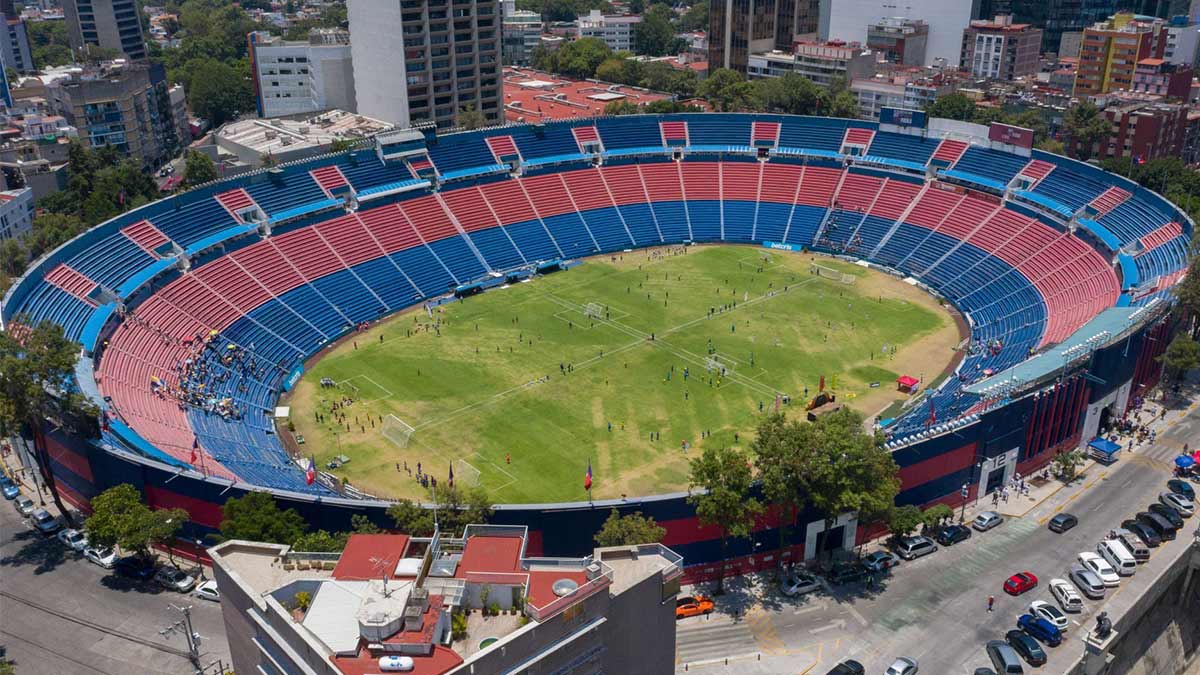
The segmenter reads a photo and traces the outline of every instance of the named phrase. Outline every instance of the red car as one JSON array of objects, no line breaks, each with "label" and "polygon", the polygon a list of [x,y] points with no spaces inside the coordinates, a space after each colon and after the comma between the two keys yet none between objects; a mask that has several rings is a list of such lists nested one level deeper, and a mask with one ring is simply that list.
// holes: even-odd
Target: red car
[{"label": "red car", "polygon": [[1016,597],[1034,588],[1038,585],[1038,579],[1033,573],[1026,571],[1012,575],[1007,579],[1003,586],[1005,592]]}]

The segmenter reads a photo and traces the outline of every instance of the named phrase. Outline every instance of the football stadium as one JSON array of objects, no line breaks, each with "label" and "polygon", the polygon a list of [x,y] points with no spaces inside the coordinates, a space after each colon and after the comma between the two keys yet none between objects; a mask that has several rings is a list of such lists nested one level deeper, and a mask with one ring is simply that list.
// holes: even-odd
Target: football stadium
[{"label": "football stadium", "polygon": [[[688,455],[710,444],[746,444],[760,416],[778,410],[801,417],[849,405],[877,424],[901,470],[902,504],[959,503],[1047,464],[1056,453],[1091,439],[1109,415],[1118,416],[1157,380],[1170,326],[1171,289],[1183,276],[1195,225],[1177,208],[1150,190],[1081,162],[1035,150],[1021,132],[888,111],[881,122],[755,114],[623,116],[448,133],[421,128],[392,132],[351,149],[219,181],[139,208],[94,228],[37,261],[5,296],[4,329],[49,320],[82,346],[74,385],[102,409],[98,438],[79,438],[49,424],[44,437],[56,486],[78,508],[112,484],[133,483],[152,505],[188,508],[195,538],[216,530],[224,500],[265,489],[320,527],[343,528],[353,513],[379,519],[391,498],[425,499],[437,481],[483,486],[497,503],[496,522],[528,525],[533,554],[577,555],[612,508],[653,514],[696,578],[721,554],[715,530],[699,526],[686,499]],[[746,541],[734,545],[741,569],[768,564]],[[794,528],[794,554],[812,556],[813,526]],[[835,523],[851,546],[867,527],[850,518]],[[762,533],[779,525],[770,514],[759,525]]]}]

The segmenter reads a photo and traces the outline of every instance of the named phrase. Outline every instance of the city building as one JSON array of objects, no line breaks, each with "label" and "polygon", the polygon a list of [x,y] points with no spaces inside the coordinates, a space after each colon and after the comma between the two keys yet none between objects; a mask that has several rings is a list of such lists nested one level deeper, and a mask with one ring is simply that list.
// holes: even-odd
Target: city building
[{"label": "city building", "polygon": [[[459,114],[469,109],[480,112],[489,123],[501,120],[501,69],[500,36],[502,31],[499,0],[468,0],[454,4],[453,11],[441,0],[379,0],[374,2],[348,2],[348,15],[357,110],[360,114],[403,127],[425,121],[434,122],[440,127],[455,127]],[[404,51],[397,49],[398,38],[403,40]]]},{"label": "city building", "polygon": [[268,118],[308,114],[333,109],[354,111],[356,107],[349,32],[338,29],[313,29],[307,41],[284,41],[282,37],[263,32],[253,32],[248,35],[250,65],[253,74],[258,116]]},{"label": "city building", "polygon": [[35,70],[32,57],[27,27],[24,20],[16,12],[12,0],[3,0],[0,4],[0,13],[5,23],[5,30],[0,31],[0,66],[6,70],[14,70],[21,73]]},{"label": "city building", "polygon": [[585,16],[580,16],[577,20],[575,39],[588,38],[595,38],[601,40],[613,51],[633,51],[632,43],[634,26],[641,22],[641,16],[635,15],[604,15],[598,10],[593,9]]},{"label": "city building", "polygon": [[1171,63],[1200,66],[1200,24],[1199,17],[1191,19],[1184,16],[1174,17],[1167,27],[1167,41],[1164,51],[1164,59]]},{"label": "city building", "polygon": [[1083,35],[1081,31],[1071,31],[1062,33],[1059,42],[1057,53],[1058,57],[1063,58],[1077,58],[1081,48]]},{"label": "city building", "polygon": [[869,25],[867,31],[867,47],[876,52],[882,53],[885,59],[891,63],[914,66],[924,66],[927,47],[929,26],[924,20],[893,17],[885,17]]},{"label": "city building", "polygon": [[680,556],[661,544],[600,548],[582,559],[544,559],[526,555],[527,532],[524,526],[467,525],[462,535],[435,532],[431,538],[399,534],[354,534],[341,553],[301,553],[283,545],[231,540],[210,549],[234,669],[240,673],[304,673],[316,675],[363,675],[397,670],[422,675],[501,673],[672,673],[675,655],[675,606],[682,573]]},{"label": "city building", "polygon": [[226,162],[231,166],[236,163],[253,168],[261,166],[268,160],[275,164],[288,162],[330,152],[334,143],[360,140],[393,129],[391,124],[346,111],[331,110],[306,119],[247,119],[226,124],[213,134],[218,153],[232,155],[236,162]]},{"label": "city building", "polygon": [[1101,94],[1116,90],[1131,90],[1137,63],[1144,59],[1163,59],[1165,52],[1167,33],[1165,23],[1157,19],[1150,19],[1129,14],[1117,14],[1084,30],[1074,94],[1080,97]]},{"label": "city building", "polygon": [[[1072,32],[1081,33],[1085,28],[1114,14],[1122,7],[1123,0],[981,0],[983,13],[976,15],[982,18],[1001,14],[1012,15],[1015,22],[1032,24],[1043,30],[1042,51],[1052,52],[1060,48],[1063,34]],[[1074,53],[1059,51],[1060,55],[1074,56]]]},{"label": "city building", "polygon": [[124,155],[136,160],[146,167],[155,168],[178,155],[190,139],[186,114],[181,112],[184,92],[182,86],[168,87],[163,65],[137,62],[110,62],[96,67],[76,68],[46,84],[45,95],[49,109],[64,117],[69,124],[77,129],[81,141],[93,149],[113,145]]},{"label": "city building", "polygon": [[1190,165],[1200,164],[1200,109],[1193,108],[1188,111],[1184,147],[1180,157],[1184,162]]},{"label": "city building", "polygon": [[502,57],[503,65],[529,65],[532,55],[541,42],[542,34],[542,22],[540,13],[515,9],[515,0],[503,0],[502,47]]},{"label": "city building", "polygon": [[878,60],[876,53],[856,43],[829,42],[824,43],[796,42],[791,52],[775,51],[751,54],[748,63],[747,74],[749,78],[777,77],[794,72],[821,86],[828,86],[836,78],[844,78],[846,82],[861,78],[870,78],[875,74]]},{"label": "city building", "polygon": [[[1185,105],[1159,102],[1148,95],[1128,92],[1115,92],[1095,99],[1103,108],[1104,115],[1112,122],[1112,133],[1093,146],[1089,157],[1100,160],[1111,158],[1127,158],[1134,162],[1143,162],[1165,157],[1179,157],[1183,152],[1187,135],[1189,109]],[[1083,148],[1080,143],[1075,143],[1069,148],[1074,156],[1081,156]]]},{"label": "city building", "polygon": [[1013,24],[1011,16],[1001,15],[990,21],[974,21],[963,31],[960,66],[976,77],[1008,81],[1036,75],[1039,71],[1039,53],[1043,31],[1028,24]]},{"label": "city building", "polygon": [[858,100],[860,115],[863,119],[878,121],[881,108],[888,107],[915,110],[923,110],[937,98],[954,92],[961,80],[956,71],[936,72],[925,68],[880,73],[871,78],[856,79],[851,82],[850,90]]},{"label": "city building", "polygon": [[137,0],[64,0],[63,5],[72,49],[80,49],[90,46],[113,50],[128,59],[139,60],[146,58],[147,54],[139,16],[139,5]]},{"label": "city building", "polygon": [[19,237],[31,229],[34,216],[34,197],[33,190],[27,187],[21,189],[0,191],[0,241]]},{"label": "city building", "polygon": [[613,84],[592,80],[582,81],[572,80],[548,73],[526,68],[506,67],[504,73],[505,119],[510,122],[534,122],[602,115],[606,106],[612,102],[622,101],[641,106],[654,101],[671,99],[670,94],[624,85]]},{"label": "city building", "polygon": [[868,44],[867,28],[885,17],[901,17],[924,20],[928,25],[925,61],[919,65],[931,66],[943,59],[945,64],[954,67],[959,65],[962,33],[975,15],[972,0],[907,0],[901,4],[891,0],[821,0],[818,33],[820,40],[838,40]]},{"label": "city building", "polygon": [[1190,95],[1194,71],[1194,66],[1169,63],[1162,59],[1142,59],[1136,66],[1131,91],[1187,101]]},{"label": "city building", "polygon": [[711,69],[728,68],[746,74],[751,53],[788,50],[796,39],[812,39],[817,27],[818,0],[714,0],[709,4],[708,59]]}]

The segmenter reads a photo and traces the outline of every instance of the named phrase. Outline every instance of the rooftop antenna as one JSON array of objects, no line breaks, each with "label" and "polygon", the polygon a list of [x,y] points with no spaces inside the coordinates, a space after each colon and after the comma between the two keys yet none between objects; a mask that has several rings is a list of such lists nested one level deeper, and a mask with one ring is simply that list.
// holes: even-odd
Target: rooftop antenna
[{"label": "rooftop antenna", "polygon": [[373,556],[369,558],[373,568],[382,578],[383,590],[384,598],[389,597],[389,592],[387,587],[388,577],[388,570],[392,568],[393,563],[389,558],[385,557]]}]

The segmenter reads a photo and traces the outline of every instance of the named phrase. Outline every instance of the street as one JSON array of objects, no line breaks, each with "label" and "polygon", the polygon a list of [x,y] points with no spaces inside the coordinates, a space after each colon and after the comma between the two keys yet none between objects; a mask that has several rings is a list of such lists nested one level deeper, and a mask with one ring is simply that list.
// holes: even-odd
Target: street
[{"label": "street", "polygon": [[169,606],[190,607],[194,631],[200,634],[201,666],[222,658],[227,665],[230,658],[219,604],[163,590],[151,582],[141,586],[92,564],[51,537],[45,538],[28,528],[8,500],[0,504],[0,640],[21,675],[64,675],[101,673],[115,675],[192,674],[185,636],[180,630],[164,637],[158,633],[183,617]]},{"label": "street", "polygon": [[[1064,578],[1079,551],[1092,551],[1108,532],[1157,499],[1171,473],[1172,461],[1187,441],[1194,447],[1200,436],[1200,419],[1196,403],[1158,423],[1158,443],[1124,451],[1122,459],[1110,467],[1090,465],[1084,477],[1067,486],[1050,489],[1020,516],[1008,516],[1001,526],[911,562],[903,562],[874,589],[853,585],[819,591],[797,599],[782,598],[763,576],[736,580],[730,593],[717,600],[718,613],[680,621],[677,630],[677,670],[720,671],[727,662],[741,673],[824,673],[844,658],[859,660],[869,672],[882,672],[896,656],[910,656],[919,662],[921,672],[955,675],[989,665],[983,646],[989,640],[1002,638],[1034,599],[1054,602],[1047,588],[1050,578]],[[1134,577],[1126,578],[1101,601],[1086,600],[1083,613],[1072,615],[1069,633],[1094,627],[1096,613],[1119,592],[1140,592],[1152,575],[1146,572],[1166,565],[1156,557],[1189,546],[1199,518],[1187,521],[1177,540],[1164,543]],[[1039,578],[1039,587],[1015,598],[1002,592],[1002,584],[1009,575],[1028,570]],[[1045,523],[1058,511],[1076,514],[1080,525],[1062,535],[1049,531]],[[1079,642],[1070,638],[1058,649],[1047,649],[1049,660],[1044,672],[1056,672],[1056,652],[1070,650],[1071,663],[1078,654]],[[989,500],[967,510],[968,522],[974,513],[992,507]],[[987,612],[987,597],[995,596],[994,612]],[[1060,667],[1069,660],[1059,656]]]}]

